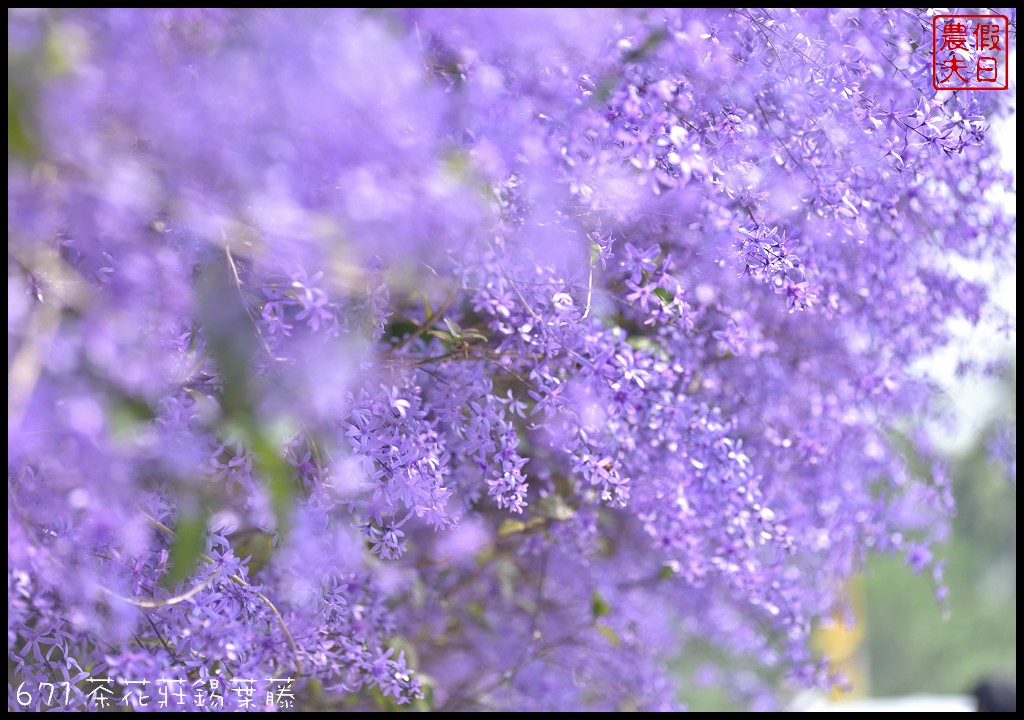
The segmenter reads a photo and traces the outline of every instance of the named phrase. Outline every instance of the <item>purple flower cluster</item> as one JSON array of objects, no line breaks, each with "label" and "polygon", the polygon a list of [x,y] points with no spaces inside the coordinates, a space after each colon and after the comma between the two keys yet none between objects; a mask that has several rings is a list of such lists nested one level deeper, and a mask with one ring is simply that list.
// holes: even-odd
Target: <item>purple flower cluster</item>
[{"label": "purple flower cluster", "polygon": [[[668,663],[710,645],[722,662],[753,662],[763,673],[701,671],[757,708],[772,707],[781,673],[800,686],[835,682],[807,641],[813,621],[843,605],[842,585],[872,551],[903,554],[914,570],[942,575],[930,549],[954,508],[940,453],[923,434],[893,433],[930,410],[931,390],[915,364],[947,343],[951,317],[978,324],[993,311],[984,286],[957,274],[960,259],[1015,270],[1015,217],[989,200],[1010,185],[985,131],[1014,101],[1005,93],[937,92],[931,88],[931,17],[906,10],[247,10],[16,10],[9,13],[9,709],[102,708],[92,680],[106,677],[119,704],[146,711],[135,682],[175,678],[208,695],[222,679],[251,678],[260,698],[285,677],[301,709],[567,710],[673,710],[687,695]],[[224,708],[253,709],[250,693],[227,693]],[[934,469],[923,474],[905,460],[904,441]],[[64,682],[55,702],[37,687]],[[180,701],[167,709],[208,709]]]}]

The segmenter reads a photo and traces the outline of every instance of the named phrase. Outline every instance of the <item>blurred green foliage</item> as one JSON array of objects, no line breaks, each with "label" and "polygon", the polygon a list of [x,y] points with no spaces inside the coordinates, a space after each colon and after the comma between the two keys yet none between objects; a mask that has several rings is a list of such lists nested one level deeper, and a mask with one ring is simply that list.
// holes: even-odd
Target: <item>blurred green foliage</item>
[{"label": "blurred green foliage", "polygon": [[[949,543],[933,548],[937,559],[946,559],[947,613],[935,598],[935,584],[928,570],[915,575],[901,557],[873,556],[863,579],[866,598],[866,637],[857,654],[868,658],[870,685],[857,689],[851,699],[861,696],[884,697],[917,694],[968,695],[981,678],[993,676],[1016,678],[1016,483],[989,454],[997,424],[994,418],[988,427],[979,430],[970,449],[951,459],[957,510]],[[714,648],[695,645],[687,648],[674,665],[686,689],[690,711],[740,711],[749,709],[749,704],[718,687],[694,687],[695,674],[704,662],[717,656]],[[1014,368],[1000,384],[1001,406],[997,411],[1001,425],[1015,416],[1016,381]],[[734,675],[760,673],[759,669],[725,658],[732,665]],[[920,464],[919,459],[907,456],[912,466]],[[926,465],[916,469],[926,473]]]},{"label": "blurred green foliage", "polygon": [[[915,693],[968,694],[982,677],[993,675],[1016,677],[1016,483],[990,458],[988,449],[995,427],[979,434],[970,450],[954,460],[954,488],[958,509],[949,543],[936,549],[936,556],[948,560],[945,579],[949,590],[947,620],[934,598],[934,584],[929,574],[913,575],[898,558],[874,557],[866,580],[867,602],[867,652],[870,659],[871,696],[888,696]],[[1002,384],[1003,409],[1015,417],[1015,371]]]}]

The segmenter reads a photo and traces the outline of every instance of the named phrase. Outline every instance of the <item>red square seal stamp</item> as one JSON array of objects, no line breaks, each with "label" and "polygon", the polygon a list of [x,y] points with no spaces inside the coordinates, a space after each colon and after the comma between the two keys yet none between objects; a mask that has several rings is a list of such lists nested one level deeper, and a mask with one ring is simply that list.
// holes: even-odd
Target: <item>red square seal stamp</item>
[{"label": "red square seal stamp", "polygon": [[1006,90],[1009,84],[1009,49],[1008,18],[1003,15],[946,14],[933,16],[933,87],[937,90]]}]

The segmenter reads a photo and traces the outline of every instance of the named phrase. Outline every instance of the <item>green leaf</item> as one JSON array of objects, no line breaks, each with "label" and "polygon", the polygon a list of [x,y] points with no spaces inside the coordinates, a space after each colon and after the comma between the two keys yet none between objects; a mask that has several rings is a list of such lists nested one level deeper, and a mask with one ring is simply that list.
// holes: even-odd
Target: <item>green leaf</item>
[{"label": "green leaf", "polygon": [[609,615],[613,609],[596,589],[592,594],[591,605],[592,614],[595,619]]},{"label": "green leaf", "polygon": [[117,438],[127,440],[135,436],[140,427],[155,417],[154,411],[143,401],[127,395],[114,404],[110,414],[110,422],[113,435]]},{"label": "green leaf", "polygon": [[418,651],[415,645],[408,639],[400,635],[396,635],[389,638],[387,642],[387,646],[394,649],[398,653],[404,653],[408,667],[414,668],[418,665],[419,661]]},{"label": "green leaf", "polygon": [[35,94],[25,81],[28,70],[23,63],[14,63],[9,56],[8,87],[8,150],[9,158],[17,158],[23,160],[33,160],[39,156],[35,117]]},{"label": "green leaf", "polygon": [[412,298],[421,298],[423,303],[426,319],[430,319],[434,314],[429,297],[426,292],[420,291],[416,291],[412,293]]},{"label": "green leaf", "polygon": [[599,244],[592,240],[591,239],[589,248],[590,252],[590,265],[591,267],[595,266],[599,259],[602,248]]},{"label": "green leaf", "polygon": [[637,62],[647,57],[661,44],[668,38],[668,32],[659,28],[650,34],[640,46],[628,52],[623,58],[624,62],[629,63]]},{"label": "green leaf", "polygon": [[498,531],[498,537],[503,538],[526,531],[527,526],[525,522],[519,520],[507,519],[500,524]]},{"label": "green leaf", "polygon": [[395,701],[386,695],[377,687],[369,687],[368,694],[377,706],[379,710],[386,712],[408,712],[410,708],[400,705]]},{"label": "green leaf", "polygon": [[613,629],[606,625],[602,624],[597,624],[595,627],[598,632],[606,638],[613,647],[617,647],[621,644],[621,640],[617,633]]},{"label": "green leaf", "polygon": [[668,359],[669,354],[656,339],[647,336],[637,335],[633,335],[627,338],[627,342],[636,349],[647,353],[662,360]]},{"label": "green leaf", "polygon": [[454,321],[449,318],[445,317],[444,321],[450,333],[453,337],[457,339],[461,337],[463,331],[461,327]]},{"label": "green leaf", "polygon": [[207,517],[207,511],[205,507],[201,506],[195,510],[181,517],[175,529],[175,537],[170,550],[169,572],[163,577],[162,584],[169,589],[190,575],[198,563],[204,549]]},{"label": "green leaf", "polygon": [[251,441],[252,449],[255,459],[255,465],[265,479],[275,513],[278,532],[282,535],[286,534],[290,528],[292,507],[296,489],[292,477],[291,468],[281,455],[278,444],[274,442],[266,430],[257,430]]},{"label": "green leaf", "polygon": [[386,335],[388,339],[401,339],[415,332],[419,326],[413,323],[400,320],[393,320],[387,324]]},{"label": "green leaf", "polygon": [[274,548],[273,535],[257,528],[246,528],[233,533],[228,538],[237,557],[243,560],[248,559],[247,564],[250,575],[257,573],[269,562],[273,554]]},{"label": "green leaf", "polygon": [[209,347],[223,378],[223,393],[220,399],[227,421],[233,431],[253,453],[255,467],[265,481],[275,514],[279,534],[286,534],[290,524],[293,500],[297,490],[292,479],[291,469],[280,453],[280,432],[275,433],[267,424],[258,422],[256,409],[263,391],[258,378],[249,372],[250,358],[260,350],[259,335],[237,280],[237,262],[226,253],[207,262],[198,281],[199,313],[209,341]]},{"label": "green leaf", "polygon": [[233,279],[235,270],[225,256],[218,255],[205,261],[197,286],[200,320],[208,340],[211,353],[223,378],[223,392],[221,404],[228,418],[244,422],[252,416],[251,408],[254,403],[254,382],[248,371],[250,358],[259,350],[257,330]]},{"label": "green leaf", "polygon": [[417,676],[420,682],[423,693],[423,697],[413,701],[413,706],[417,712],[432,712],[436,710],[435,693],[435,682],[430,676],[420,673]]},{"label": "green leaf", "polygon": [[604,103],[608,101],[617,87],[621,79],[617,74],[609,74],[601,79],[597,86],[594,96],[598,103]]}]

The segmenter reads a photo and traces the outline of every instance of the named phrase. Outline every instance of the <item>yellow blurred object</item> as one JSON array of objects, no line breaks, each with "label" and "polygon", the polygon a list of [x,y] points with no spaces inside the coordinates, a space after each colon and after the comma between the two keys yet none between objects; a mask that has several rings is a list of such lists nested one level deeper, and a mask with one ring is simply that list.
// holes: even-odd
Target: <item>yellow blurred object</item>
[{"label": "yellow blurred object", "polygon": [[853,623],[847,624],[852,618],[837,611],[833,614],[832,619],[815,630],[812,640],[815,648],[821,652],[829,659],[830,669],[843,675],[849,685],[844,688],[838,687],[832,690],[830,696],[834,700],[851,700],[866,696],[870,691],[867,658],[862,646],[865,635],[865,597],[862,579],[858,576],[849,581],[847,590]]}]

